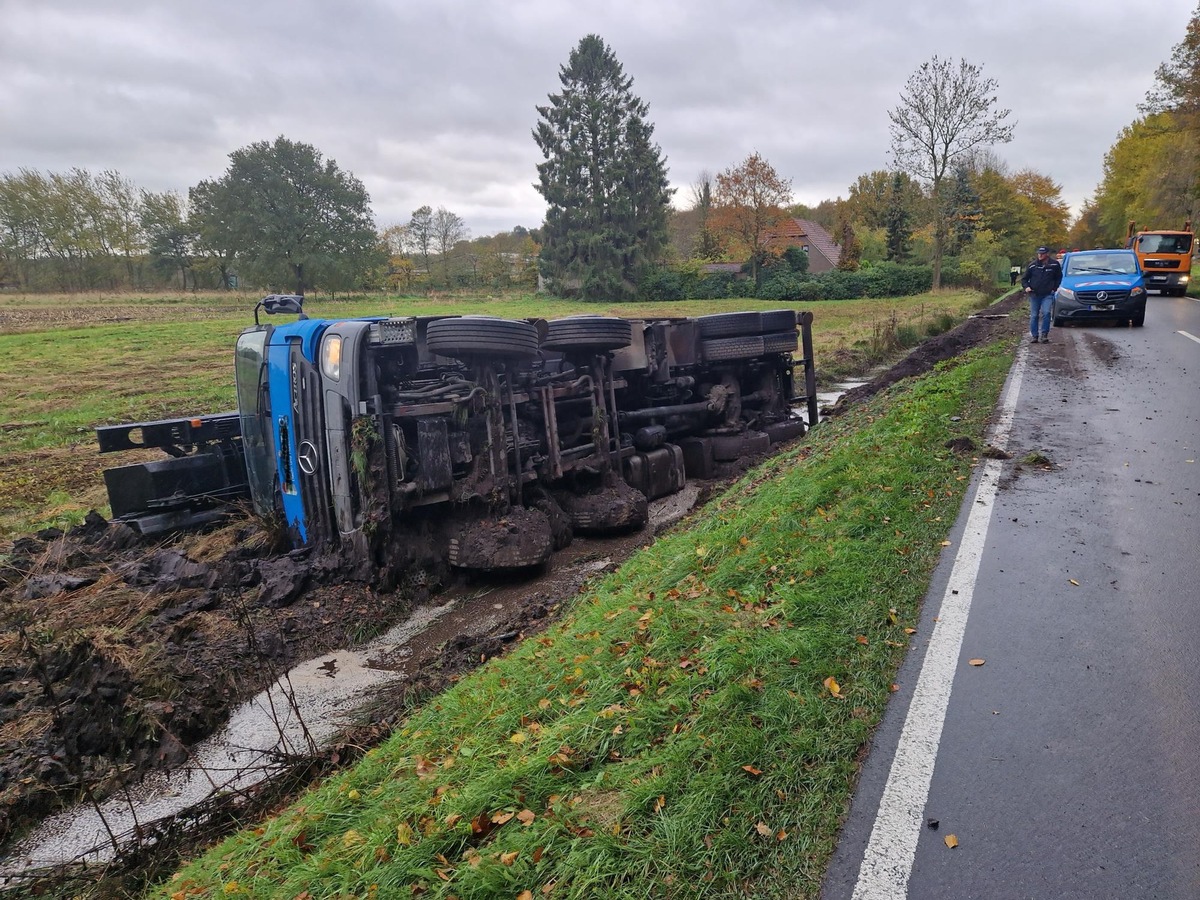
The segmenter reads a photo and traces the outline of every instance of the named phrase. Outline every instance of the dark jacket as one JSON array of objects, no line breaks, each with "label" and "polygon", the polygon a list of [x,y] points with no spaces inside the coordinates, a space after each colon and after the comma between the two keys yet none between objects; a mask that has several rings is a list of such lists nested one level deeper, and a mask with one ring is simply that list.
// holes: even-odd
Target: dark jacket
[{"label": "dark jacket", "polygon": [[1033,296],[1038,297],[1043,297],[1054,293],[1062,282],[1062,271],[1060,263],[1053,256],[1049,256],[1044,263],[1035,258],[1028,266],[1021,282],[1023,287],[1030,289]]}]

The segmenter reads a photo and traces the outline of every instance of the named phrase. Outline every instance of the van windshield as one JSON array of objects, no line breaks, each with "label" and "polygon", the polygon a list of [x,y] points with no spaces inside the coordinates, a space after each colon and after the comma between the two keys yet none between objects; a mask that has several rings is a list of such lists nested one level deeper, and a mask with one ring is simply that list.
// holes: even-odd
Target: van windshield
[{"label": "van windshield", "polygon": [[1066,275],[1094,274],[1136,274],[1138,270],[1136,258],[1132,253],[1124,252],[1120,253],[1092,254],[1072,254],[1067,262]]}]

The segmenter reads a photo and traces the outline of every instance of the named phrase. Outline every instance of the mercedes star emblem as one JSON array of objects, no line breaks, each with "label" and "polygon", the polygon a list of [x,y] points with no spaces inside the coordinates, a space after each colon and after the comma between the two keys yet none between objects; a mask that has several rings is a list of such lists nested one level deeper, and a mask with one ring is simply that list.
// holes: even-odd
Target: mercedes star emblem
[{"label": "mercedes star emblem", "polygon": [[1097,299],[1101,301],[1105,301],[1108,297],[1108,293],[1105,291],[1100,291],[1097,295]]},{"label": "mercedes star emblem", "polygon": [[298,462],[300,470],[309,476],[316,472],[318,465],[318,453],[316,447],[310,442],[305,440],[300,443],[298,450]]}]

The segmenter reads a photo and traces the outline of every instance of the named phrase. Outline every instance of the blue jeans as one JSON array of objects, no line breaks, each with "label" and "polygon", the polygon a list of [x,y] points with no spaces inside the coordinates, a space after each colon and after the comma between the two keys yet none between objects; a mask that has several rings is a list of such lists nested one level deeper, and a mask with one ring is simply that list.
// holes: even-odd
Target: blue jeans
[{"label": "blue jeans", "polygon": [[1029,297],[1030,305],[1030,334],[1034,337],[1046,337],[1051,327],[1052,309],[1054,294],[1038,297],[1030,293]]}]

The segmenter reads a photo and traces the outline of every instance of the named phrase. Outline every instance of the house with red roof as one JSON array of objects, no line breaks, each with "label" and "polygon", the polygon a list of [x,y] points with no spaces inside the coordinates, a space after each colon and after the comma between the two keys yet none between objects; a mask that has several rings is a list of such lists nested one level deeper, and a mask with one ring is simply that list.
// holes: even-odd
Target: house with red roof
[{"label": "house with red roof", "polygon": [[836,268],[840,259],[840,248],[825,229],[811,220],[795,218],[788,218],[772,229],[772,233],[768,239],[768,246],[778,251],[782,252],[791,247],[798,246],[807,252],[809,260],[808,272],[815,274],[831,271]]}]

